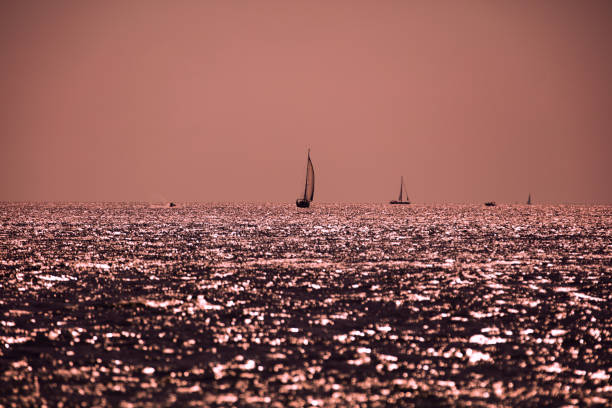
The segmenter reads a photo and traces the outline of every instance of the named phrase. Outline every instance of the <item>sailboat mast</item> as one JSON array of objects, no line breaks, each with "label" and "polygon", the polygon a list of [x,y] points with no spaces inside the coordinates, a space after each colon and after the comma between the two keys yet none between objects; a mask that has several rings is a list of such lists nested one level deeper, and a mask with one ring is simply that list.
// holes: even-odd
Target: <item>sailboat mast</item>
[{"label": "sailboat mast", "polygon": [[401,176],[401,180],[400,187],[399,197],[398,201],[402,202],[403,188],[403,176]]}]

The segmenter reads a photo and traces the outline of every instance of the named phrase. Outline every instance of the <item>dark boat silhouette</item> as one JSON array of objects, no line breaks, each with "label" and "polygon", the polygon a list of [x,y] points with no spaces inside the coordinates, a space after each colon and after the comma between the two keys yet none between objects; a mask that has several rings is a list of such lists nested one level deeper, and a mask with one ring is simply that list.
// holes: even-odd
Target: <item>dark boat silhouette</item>
[{"label": "dark boat silhouette", "polygon": [[404,191],[404,187],[403,176],[401,177],[400,188],[399,196],[398,200],[392,200],[391,199],[390,204],[410,204],[410,202],[407,193],[405,195],[406,199],[404,201],[403,199]]},{"label": "dark boat silhouette", "polygon": [[168,207],[176,207],[176,204],[174,202],[170,202],[168,205]]},{"label": "dark boat silhouette", "polygon": [[307,208],[310,206],[310,202],[313,201],[314,193],[314,170],[312,162],[310,158],[310,148],[308,152],[306,172],[306,179],[305,183],[304,194],[302,198],[297,198],[296,203],[297,207],[302,208]]},{"label": "dark boat silhouette", "polygon": [[531,205],[532,203],[531,196],[529,192],[527,203],[527,205]]},{"label": "dark boat silhouette", "polygon": [[486,206],[493,207],[491,206],[496,206],[496,202],[492,201],[488,201],[490,202],[485,202],[484,205]]}]

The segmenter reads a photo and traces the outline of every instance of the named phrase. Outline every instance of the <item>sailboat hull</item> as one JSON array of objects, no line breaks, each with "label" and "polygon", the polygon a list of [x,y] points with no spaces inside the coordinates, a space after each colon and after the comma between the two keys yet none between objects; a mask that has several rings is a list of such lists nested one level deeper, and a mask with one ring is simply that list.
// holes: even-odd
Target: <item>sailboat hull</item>
[{"label": "sailboat hull", "polygon": [[409,201],[401,201],[393,200],[388,203],[390,204],[395,204],[393,205],[400,204],[406,205],[411,204]]},{"label": "sailboat hull", "polygon": [[308,208],[310,205],[310,201],[303,199],[297,199],[296,202],[297,207],[302,208]]}]

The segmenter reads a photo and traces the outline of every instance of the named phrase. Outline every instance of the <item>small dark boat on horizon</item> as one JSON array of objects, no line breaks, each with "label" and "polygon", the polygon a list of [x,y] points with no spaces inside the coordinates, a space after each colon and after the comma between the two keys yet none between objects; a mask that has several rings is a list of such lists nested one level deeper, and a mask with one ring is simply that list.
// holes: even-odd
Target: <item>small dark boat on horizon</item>
[{"label": "small dark boat on horizon", "polygon": [[489,207],[496,206],[496,202],[492,201],[488,201],[490,202],[485,202],[484,205]]},{"label": "small dark boat on horizon", "polygon": [[410,204],[410,201],[406,191],[405,195],[406,199],[404,201],[403,199],[404,191],[404,187],[403,176],[401,176],[400,189],[398,200],[392,200],[388,203],[393,204],[406,204],[404,205]]},{"label": "small dark boat on horizon", "polygon": [[310,202],[313,201],[314,195],[314,170],[312,162],[310,156],[310,149],[308,149],[307,163],[306,172],[306,179],[305,183],[304,194],[302,198],[297,198],[296,203],[297,207],[302,208],[307,208],[310,206]]},{"label": "small dark boat on horizon", "polygon": [[531,195],[529,192],[527,203],[527,205],[531,205],[532,204]]},{"label": "small dark boat on horizon", "polygon": [[176,207],[176,204],[174,202],[170,202],[168,205],[168,207],[173,208],[171,207]]}]

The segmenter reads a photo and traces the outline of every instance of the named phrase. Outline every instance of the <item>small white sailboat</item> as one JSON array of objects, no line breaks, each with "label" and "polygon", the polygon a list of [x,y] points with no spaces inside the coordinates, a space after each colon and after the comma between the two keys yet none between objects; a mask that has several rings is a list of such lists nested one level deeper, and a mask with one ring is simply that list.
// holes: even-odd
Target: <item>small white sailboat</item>
[{"label": "small white sailboat", "polygon": [[403,176],[401,176],[400,189],[398,200],[394,200],[390,201],[390,204],[410,204],[410,201],[406,191],[405,195],[405,200],[403,200],[404,192],[405,188],[404,187]]},{"label": "small white sailboat", "polygon": [[297,207],[302,208],[308,208],[313,200],[314,194],[314,170],[312,162],[310,156],[310,148],[308,152],[306,172],[306,179],[305,183],[304,194],[302,198],[297,198],[296,203]]}]

